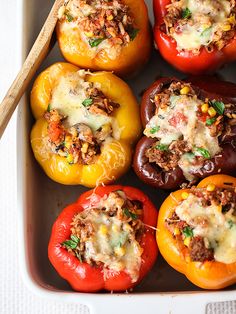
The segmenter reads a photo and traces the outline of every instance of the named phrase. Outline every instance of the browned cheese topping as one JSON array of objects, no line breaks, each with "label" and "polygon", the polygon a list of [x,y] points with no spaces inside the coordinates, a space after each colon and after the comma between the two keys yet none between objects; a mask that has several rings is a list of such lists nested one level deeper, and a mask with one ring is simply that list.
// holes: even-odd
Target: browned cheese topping
[{"label": "browned cheese topping", "polygon": [[180,249],[186,257],[195,262],[216,261],[228,264],[236,262],[236,193],[235,188],[229,186],[227,189],[219,188],[210,183],[206,188],[198,188],[192,187],[190,191],[182,193],[182,200],[172,212],[165,222],[168,229],[179,244]]},{"label": "browned cheese topping", "polygon": [[225,104],[221,101],[207,99],[201,100],[189,83],[173,82],[167,87],[157,94],[150,100],[155,106],[156,110],[154,115],[146,126],[144,133],[147,137],[152,138],[157,140],[146,151],[149,162],[154,163],[165,171],[174,170],[177,166],[181,168],[186,179],[193,183],[195,179],[194,173],[200,170],[206,160],[212,158],[221,152],[220,141],[226,134],[231,132],[231,128],[235,123],[235,106],[232,104]]},{"label": "browned cheese topping", "polygon": [[201,47],[205,47],[210,53],[214,48],[220,50],[228,44],[231,39],[235,36],[236,26],[235,14],[236,12],[235,0],[172,0],[171,4],[167,6],[167,14],[164,20],[167,33],[170,36],[176,41],[178,50],[187,50],[197,54],[199,53]]},{"label": "browned cheese topping", "polygon": [[75,215],[71,224],[71,238],[61,244],[66,248],[66,249],[77,257],[81,262],[85,262],[91,265],[103,266],[104,272],[104,278],[113,272],[125,271],[131,276],[133,283],[138,279],[141,262],[141,257],[143,250],[139,243],[144,230],[141,218],[143,214],[142,202],[129,200],[123,191],[114,191],[103,197],[99,203],[99,207],[89,208]]}]

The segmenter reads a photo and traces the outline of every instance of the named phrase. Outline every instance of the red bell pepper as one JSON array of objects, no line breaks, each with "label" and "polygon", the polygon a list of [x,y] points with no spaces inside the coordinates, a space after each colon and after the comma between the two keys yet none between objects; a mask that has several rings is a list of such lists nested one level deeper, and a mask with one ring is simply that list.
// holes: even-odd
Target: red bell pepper
[{"label": "red bell pepper", "polygon": [[[155,227],[157,220],[157,212],[153,204],[145,194],[136,188],[117,185],[114,186],[98,187],[93,190],[88,191],[82,194],[76,202],[66,207],[59,216],[53,226],[50,240],[48,248],[48,253],[49,259],[59,275],[68,281],[74,290],[84,292],[95,292],[104,289],[110,291],[124,291],[131,288],[141,281],[154,264],[157,256],[157,246],[155,238],[155,232],[149,226]],[[138,279],[135,283],[131,281],[130,275],[124,271],[113,273],[112,276],[104,278],[102,265],[98,266],[92,266],[86,262],[82,262],[62,245],[63,242],[70,238],[71,232],[71,223],[74,216],[85,209],[94,208],[98,205],[103,197],[113,191],[122,190],[129,200],[136,200],[141,202],[143,206],[143,214],[141,219],[145,226],[145,231],[142,236],[139,243],[143,250],[141,258],[142,260]]]},{"label": "red bell pepper", "polygon": [[226,63],[236,60],[236,34],[224,48],[220,50],[216,49],[209,53],[203,46],[200,50],[199,54],[194,54],[190,51],[177,51],[177,45],[174,39],[167,35],[165,26],[164,21],[164,17],[166,16],[167,12],[166,6],[170,4],[172,0],[153,0],[154,8],[155,21],[154,32],[154,36],[156,44],[161,54],[166,61],[179,70],[183,72],[192,74],[196,75],[200,74],[211,73]]}]

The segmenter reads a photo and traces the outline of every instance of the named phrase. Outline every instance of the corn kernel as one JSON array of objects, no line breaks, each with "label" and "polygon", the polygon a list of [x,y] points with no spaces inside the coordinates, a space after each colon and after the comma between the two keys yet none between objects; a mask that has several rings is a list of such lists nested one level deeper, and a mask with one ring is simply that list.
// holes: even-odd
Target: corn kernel
[{"label": "corn kernel", "polygon": [[215,190],[216,186],[212,183],[210,183],[209,185],[208,183],[206,190],[207,188],[207,191],[211,192]]},{"label": "corn kernel", "polygon": [[184,192],[181,194],[182,199],[184,199],[184,200],[188,198],[189,194],[190,193]]},{"label": "corn kernel", "polygon": [[119,229],[117,225],[113,224],[112,227],[112,231],[115,232],[119,232]]},{"label": "corn kernel", "polygon": [[124,247],[115,247],[115,249],[114,250],[116,255],[119,256],[124,256],[126,251]]},{"label": "corn kernel", "polygon": [[109,15],[107,18],[108,21],[114,20],[112,19],[114,18],[113,15]]},{"label": "corn kernel", "polygon": [[227,22],[234,24],[236,22],[235,19],[235,15],[231,15],[227,20],[229,21]]},{"label": "corn kernel", "polygon": [[221,214],[222,210],[222,206],[220,205],[217,206],[217,212],[218,210]]},{"label": "corn kernel", "polygon": [[72,164],[74,160],[73,155],[72,154],[68,154],[67,157],[67,162],[70,164]]},{"label": "corn kernel", "polygon": [[227,31],[231,30],[231,25],[229,24],[225,24],[227,25],[223,25],[222,29],[223,31]]},{"label": "corn kernel", "polygon": [[188,247],[189,247],[191,238],[189,237],[188,237],[184,239],[184,245]]},{"label": "corn kernel", "polygon": [[86,153],[87,153],[88,148],[89,144],[86,142],[82,145],[81,152],[85,154]]},{"label": "corn kernel", "polygon": [[105,132],[109,132],[111,129],[111,125],[109,124],[105,124],[102,126],[102,130]]},{"label": "corn kernel", "polygon": [[201,106],[201,110],[203,113],[207,113],[209,108],[209,105],[206,103]]},{"label": "corn kernel", "polygon": [[177,228],[174,228],[174,235],[177,236],[175,235],[180,235],[180,231],[179,228],[175,227]]},{"label": "corn kernel", "polygon": [[102,235],[106,235],[108,232],[107,226],[102,224],[99,229],[99,231]]},{"label": "corn kernel", "polygon": [[208,114],[212,117],[214,117],[216,114],[216,110],[212,107],[211,106],[208,110]]},{"label": "corn kernel", "polygon": [[90,38],[93,37],[94,33],[93,35],[93,32],[89,31],[91,32],[84,32],[85,35]]},{"label": "corn kernel", "polygon": [[65,146],[66,148],[70,148],[71,144],[72,144],[72,140],[70,136],[66,136],[65,139]]},{"label": "corn kernel", "polygon": [[189,93],[190,89],[188,86],[183,87],[180,91],[180,94],[183,95],[187,95]]}]

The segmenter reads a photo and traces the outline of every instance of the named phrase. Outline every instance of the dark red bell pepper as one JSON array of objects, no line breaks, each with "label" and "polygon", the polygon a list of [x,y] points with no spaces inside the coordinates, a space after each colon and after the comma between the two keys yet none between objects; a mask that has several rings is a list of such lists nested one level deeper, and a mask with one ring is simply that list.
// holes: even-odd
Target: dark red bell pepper
[{"label": "dark red bell pepper", "polygon": [[[48,248],[48,255],[50,261],[60,276],[67,280],[74,290],[84,292],[93,292],[105,289],[109,291],[124,291],[131,288],[141,281],[143,277],[147,274],[154,264],[157,256],[157,247],[154,230],[149,227],[156,227],[157,219],[157,212],[153,204],[145,194],[136,188],[117,185],[115,186],[98,187],[93,190],[88,191],[82,194],[76,202],[66,207],[59,216],[53,226],[50,240]],[[62,243],[71,237],[71,223],[74,216],[78,213],[86,209],[94,207],[99,204],[101,198],[113,191],[122,190],[130,200],[136,200],[142,203],[143,207],[143,214],[141,218],[146,227],[139,243],[143,250],[139,276],[138,280],[134,284],[131,280],[129,274],[124,271],[116,273],[109,277],[104,279],[102,265],[99,266],[91,265],[85,262],[81,262],[78,258],[63,247]]]},{"label": "dark red bell pepper", "polygon": [[161,54],[166,61],[179,70],[183,72],[196,75],[201,74],[211,73],[226,63],[236,60],[236,34],[224,48],[220,50],[216,49],[209,53],[203,46],[200,50],[200,54],[194,54],[190,51],[178,51],[176,47],[177,47],[175,40],[170,37],[166,32],[166,26],[165,28],[164,18],[167,13],[166,6],[170,4],[172,0],[153,0],[155,20],[154,32],[154,36],[156,44]]},{"label": "dark red bell pepper", "polygon": [[[228,121],[228,127],[226,122],[225,127],[219,139],[219,145],[222,149],[221,153],[210,159],[205,160],[204,165],[193,174],[196,175],[196,181],[213,174],[222,173],[236,175],[236,124],[235,120],[236,116],[236,84],[225,81],[221,81],[217,78],[212,76],[193,76],[184,81],[189,82],[199,98],[203,101],[207,98],[213,100],[223,101],[225,103],[231,103],[233,106],[231,123],[227,120],[227,116],[223,114],[225,121]],[[150,163],[146,155],[146,151],[156,142],[155,138],[143,136],[139,141],[136,147],[133,162],[134,170],[141,180],[148,184],[157,188],[168,189],[175,189],[179,187],[187,181],[182,171],[179,166],[176,167],[167,171],[161,168],[154,163]],[[170,86],[170,84],[174,82],[185,82],[178,79],[172,77],[168,78],[167,77],[159,79],[150,86],[145,92],[142,99],[141,108],[141,117],[144,130],[147,124],[155,114],[156,110],[156,107],[152,100],[154,96]],[[178,115],[174,118],[178,119]]]}]

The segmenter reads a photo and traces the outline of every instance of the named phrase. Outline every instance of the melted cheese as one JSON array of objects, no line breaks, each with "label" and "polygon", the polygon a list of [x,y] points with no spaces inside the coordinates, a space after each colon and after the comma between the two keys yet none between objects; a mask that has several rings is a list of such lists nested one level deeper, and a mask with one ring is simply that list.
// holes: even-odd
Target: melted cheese
[{"label": "melted cheese", "polygon": [[[113,128],[113,136],[116,140],[120,138],[120,129],[118,126],[116,119],[110,116],[99,114],[90,113],[86,107],[81,104],[87,97],[86,89],[92,84],[85,80],[86,73],[84,70],[80,70],[80,71],[68,74],[65,76],[61,77],[57,85],[52,92],[51,102],[50,105],[51,109],[57,109],[61,114],[66,116],[65,124],[68,128],[78,123],[83,123],[89,126],[94,131],[98,130],[101,127],[106,124],[111,124]],[[101,88],[100,83],[94,83],[94,87]]]},{"label": "melted cheese", "polygon": [[130,275],[132,282],[136,282],[139,276],[139,271],[141,264],[142,249],[136,240],[130,238],[131,226],[126,222],[122,221],[115,217],[110,217],[106,214],[96,212],[92,210],[87,217],[92,224],[94,229],[94,234],[85,243],[85,259],[91,259],[97,262],[101,262],[104,264],[104,268],[109,268],[110,271],[115,272],[126,271]]},{"label": "melted cheese", "polygon": [[[210,130],[203,122],[198,119],[197,114],[198,107],[203,103],[196,97],[191,98],[185,95],[181,95],[179,96],[170,96],[170,105],[165,108],[159,108],[158,114],[152,117],[152,118],[146,126],[144,133],[147,137],[158,138],[161,144],[170,145],[173,141],[182,139],[186,141],[193,151],[195,147],[200,147],[206,149],[212,157],[221,151],[217,137],[211,137]],[[179,165],[183,172],[186,178],[190,181],[194,179],[194,176],[190,172],[201,168],[201,166],[193,163],[197,161],[192,158],[189,158],[189,154],[184,154],[179,161]],[[156,133],[151,131],[156,128]]]},{"label": "melted cheese", "polygon": [[209,45],[212,41],[214,36],[217,31],[222,25],[226,20],[230,13],[230,1],[224,0],[184,0],[183,3],[183,7],[189,9],[192,14],[190,19],[191,23],[187,23],[182,27],[181,32],[174,32],[172,35],[175,40],[176,40],[178,49],[181,50],[189,50],[200,49],[201,46],[205,46]]},{"label": "melted cheese", "polygon": [[[180,218],[180,219],[185,221],[193,228],[193,232],[194,236],[200,236],[204,238],[210,245],[214,250],[214,256],[215,260],[227,264],[236,262],[236,217],[232,215],[230,211],[224,214],[219,210],[219,207],[213,204],[209,206],[203,207],[201,203],[201,199],[193,194],[190,194],[189,197],[176,207],[176,213]],[[204,221],[204,223],[199,224],[199,221]]]}]

